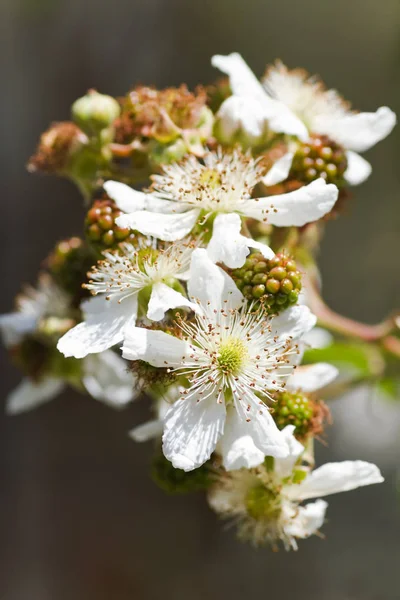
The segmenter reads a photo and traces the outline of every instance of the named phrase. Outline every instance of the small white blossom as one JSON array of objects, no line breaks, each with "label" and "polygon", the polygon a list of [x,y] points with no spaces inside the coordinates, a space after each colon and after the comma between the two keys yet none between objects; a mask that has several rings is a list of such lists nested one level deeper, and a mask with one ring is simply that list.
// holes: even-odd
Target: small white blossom
[{"label": "small white blossom", "polygon": [[[134,380],[128,371],[126,362],[110,349],[99,354],[86,357],[81,361],[81,376],[74,386],[79,389],[81,385],[90,396],[114,408],[122,408],[135,398],[134,387]],[[36,408],[58,396],[71,382],[59,377],[53,377],[50,373],[37,381],[27,377],[9,394],[6,403],[6,410],[8,414],[15,415]]]},{"label": "small white blossom", "polygon": [[183,162],[164,166],[162,175],[154,176],[154,193],[142,194],[117,182],[107,182],[104,187],[120,208],[128,213],[117,218],[118,226],[131,228],[147,235],[152,235],[162,240],[170,241],[179,240],[190,234],[198,223],[213,229],[208,249],[210,257],[216,262],[223,262],[231,268],[242,267],[251,248],[256,248],[268,259],[274,255],[270,248],[241,234],[241,217],[247,217],[278,226],[302,226],[309,222],[317,220],[329,212],[333,208],[338,196],[337,187],[320,179],[291,193],[256,199],[251,198],[252,191],[262,175],[258,162],[248,156],[235,151],[229,154],[208,152],[201,163],[195,156],[188,156]]},{"label": "small white blossom", "polygon": [[[243,128],[252,137],[262,136],[267,126],[272,131],[296,136],[300,141],[308,141],[310,134],[326,135],[345,149],[348,164],[344,179],[352,185],[357,185],[366,179],[372,170],[370,164],[357,153],[367,150],[390,134],[396,123],[396,114],[387,107],[381,107],[374,113],[358,113],[350,110],[349,106],[335,90],[327,90],[317,78],[308,76],[306,72],[298,69],[290,71],[280,62],[269,69],[261,84],[238,53],[233,53],[226,56],[215,55],[212,60],[213,65],[229,76],[233,95],[224,102],[217,116],[219,120],[224,119],[232,131],[235,126]],[[274,165],[264,180],[266,185],[273,185],[287,179],[291,166],[294,153],[290,147],[289,152]]]},{"label": "small white blossom", "polygon": [[8,314],[0,315],[0,329],[5,345],[9,347],[16,345],[22,340],[25,334],[32,333],[38,325],[41,319],[51,316],[60,319],[68,318],[70,315],[70,299],[69,295],[56,285],[50,276],[46,273],[42,273],[38,280],[37,288],[26,286],[21,294],[16,297],[16,311]]},{"label": "small white blossom", "polygon": [[81,358],[92,353],[97,353],[109,348],[124,340],[127,329],[135,324],[138,312],[138,295],[143,290],[149,290],[150,296],[147,307],[147,318],[157,321],[162,319],[166,311],[172,308],[184,306],[196,308],[184,295],[170,286],[177,284],[177,280],[186,278],[193,246],[182,242],[170,246],[165,250],[155,250],[155,244],[137,250],[129,244],[124,244],[122,252],[104,252],[104,258],[92,271],[90,275],[91,279],[87,285],[95,297],[82,303],[83,321],[70,330],[59,340],[58,349],[66,356]]},{"label": "small white blossom", "polygon": [[171,406],[164,419],[163,452],[175,467],[188,471],[197,468],[209,458],[220,439],[228,455],[231,446],[239,439],[249,439],[257,450],[269,455],[284,457],[287,453],[286,443],[262,399],[270,399],[273,392],[283,390],[287,379],[293,371],[300,354],[296,340],[315,325],[315,318],[306,307],[299,306],[291,308],[272,320],[266,320],[242,307],[243,296],[230,277],[210,260],[205,250],[197,249],[192,256],[189,296],[198,303],[198,314],[194,322],[180,322],[183,339],[158,331],[132,327],[127,333],[123,348],[123,356],[130,360],[143,360],[156,367],[167,367],[188,380],[189,385]]},{"label": "small white blossom", "polygon": [[289,456],[283,459],[277,458],[250,470],[243,469],[222,473],[208,494],[209,505],[219,514],[237,525],[239,537],[256,545],[269,544],[276,546],[277,542],[282,541],[286,550],[297,549],[297,539],[304,539],[318,532],[324,522],[327,503],[320,499],[301,507],[303,501],[349,490],[363,486],[382,482],[383,478],[376,465],[361,461],[348,461],[326,464],[310,472],[309,466],[302,463],[303,446],[293,437],[294,426],[289,425],[282,432],[290,449]]},{"label": "small white blossom", "polygon": [[[64,326],[71,323],[71,297],[56,285],[49,275],[43,273],[39,278],[37,288],[26,287],[23,294],[17,297],[17,312],[0,316],[0,329],[5,345],[11,348],[23,342],[25,336],[34,336],[38,331],[43,319]],[[82,386],[92,397],[115,407],[120,407],[131,401],[134,397],[132,377],[128,372],[126,362],[111,351],[106,351],[94,357],[90,356],[83,360],[77,371],[80,375],[75,382],[76,387]],[[33,409],[51,400],[62,392],[71,381],[49,372],[36,379],[25,377],[22,381],[9,395],[6,402],[6,411],[10,414],[16,414]],[[49,351],[58,351],[49,346]],[[45,335],[45,329],[40,335]]]}]

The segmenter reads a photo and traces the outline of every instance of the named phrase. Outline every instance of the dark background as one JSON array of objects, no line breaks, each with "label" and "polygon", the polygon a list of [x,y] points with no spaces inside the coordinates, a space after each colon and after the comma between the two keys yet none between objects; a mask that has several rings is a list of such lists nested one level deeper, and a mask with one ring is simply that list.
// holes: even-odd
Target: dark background
[{"label": "dark background", "polygon": [[[396,494],[400,422],[399,405],[373,397],[367,389],[332,404],[335,420],[329,436],[329,447],[318,446],[318,461],[361,458],[377,462],[386,476],[385,484],[330,498],[324,541],[315,537],[300,544],[299,553],[257,551],[236,541],[233,532],[224,530],[201,496],[168,498],[149,480],[147,470],[152,446],[134,444],[125,433],[148,416],[144,401],[119,414],[88,398],[70,392],[30,414],[0,420],[0,598],[6,600],[176,600],[266,598],[309,600],[394,600],[400,598],[399,500]],[[160,86],[211,81],[216,75],[210,64],[211,54],[239,51],[259,75],[266,64],[278,56],[291,67],[300,66],[321,74],[329,86],[336,87],[361,110],[373,110],[384,103],[399,110],[400,0],[220,0],[192,2],[181,0],[0,0],[0,56],[2,91],[0,97],[1,233],[1,313],[9,310],[22,281],[33,282],[40,262],[59,238],[80,233],[83,212],[79,193],[66,181],[29,175],[23,168],[40,134],[51,121],[68,119],[70,103],[90,87],[120,96],[136,81]],[[398,185],[399,129],[367,154],[375,169],[369,181],[358,189],[348,214],[329,224],[321,255],[325,297],[335,309],[356,318],[375,323],[399,303],[399,248],[400,215]],[[2,399],[20,379],[2,349]]]}]

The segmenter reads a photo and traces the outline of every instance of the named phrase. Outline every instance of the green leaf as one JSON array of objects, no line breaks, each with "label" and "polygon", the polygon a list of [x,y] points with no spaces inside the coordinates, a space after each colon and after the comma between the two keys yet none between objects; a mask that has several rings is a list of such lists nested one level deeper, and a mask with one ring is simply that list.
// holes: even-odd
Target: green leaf
[{"label": "green leaf", "polygon": [[384,368],[384,361],[380,351],[374,346],[363,344],[338,342],[324,348],[306,350],[304,357],[304,363],[311,364],[318,362],[327,362],[333,364],[339,368],[346,368],[352,371],[357,375],[362,377],[380,374]]},{"label": "green leaf", "polygon": [[378,391],[382,393],[385,397],[391,400],[400,400],[400,379],[393,377],[384,377],[377,382],[377,387]]}]

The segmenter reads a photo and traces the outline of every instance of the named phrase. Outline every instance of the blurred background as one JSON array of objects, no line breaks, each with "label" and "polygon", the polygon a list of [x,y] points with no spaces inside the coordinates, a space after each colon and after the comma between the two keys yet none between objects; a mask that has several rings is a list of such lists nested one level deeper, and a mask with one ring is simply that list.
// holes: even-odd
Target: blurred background
[{"label": "blurred background", "polygon": [[[400,450],[400,404],[374,397],[366,388],[351,398],[332,402],[334,423],[329,432],[329,446],[316,448],[318,462],[358,458],[377,462],[386,477],[385,484],[329,498],[328,522],[324,525],[325,540],[314,538],[301,543],[299,553],[257,551],[236,541],[232,530],[225,531],[201,496],[167,497],[147,477],[152,445],[136,445],[127,437],[127,430],[147,417],[145,401],[117,413],[91,399],[69,392],[34,412],[12,418],[0,417],[0,599],[5,600],[201,600],[273,597],[303,600],[394,600],[400,598],[400,504],[396,489]],[[258,75],[277,56],[291,67],[300,66],[322,75],[328,86],[337,88],[361,110],[371,110],[386,104],[399,113],[400,0],[301,0],[205,0],[198,2],[167,0],[0,0],[1,132],[1,281],[0,312],[9,311],[22,282],[34,282],[38,266],[57,240],[80,232],[83,213],[81,198],[71,183],[59,179],[31,176],[23,168],[41,133],[52,121],[69,119],[70,104],[90,87],[112,95],[122,95],[136,82],[159,85],[210,83],[218,74],[210,66],[211,54],[239,51]],[[347,214],[329,225],[320,258],[326,300],[339,312],[373,324],[400,303],[399,250],[400,217],[399,198],[399,128],[366,155],[375,168],[369,181],[359,188]],[[2,348],[1,399],[17,384],[19,377]]]}]

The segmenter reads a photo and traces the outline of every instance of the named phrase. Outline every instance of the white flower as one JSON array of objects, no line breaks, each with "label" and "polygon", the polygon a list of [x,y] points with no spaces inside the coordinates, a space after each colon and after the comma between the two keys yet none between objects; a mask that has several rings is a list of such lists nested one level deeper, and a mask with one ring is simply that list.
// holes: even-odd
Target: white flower
[{"label": "white flower", "polygon": [[146,235],[152,235],[162,240],[170,241],[179,240],[188,235],[199,222],[212,228],[212,235],[208,248],[209,256],[216,262],[223,262],[230,268],[242,267],[251,248],[257,248],[268,259],[274,255],[270,247],[241,235],[241,217],[248,217],[277,226],[302,226],[309,222],[317,220],[329,212],[337,200],[338,192],[336,186],[326,183],[321,179],[290,193],[263,198],[251,199],[251,192],[262,176],[257,161],[234,150],[230,155],[210,152],[204,157],[204,164],[191,155],[182,162],[164,166],[164,174],[154,176],[154,194],[141,194],[120,183],[108,181],[105,185],[107,192],[115,201],[120,209],[130,213],[117,218],[117,224],[122,227],[129,227]]},{"label": "white flower", "polygon": [[158,250],[150,246],[137,250],[127,243],[123,247],[123,253],[104,252],[105,260],[99,262],[97,267],[91,272],[91,279],[87,286],[96,297],[82,303],[83,321],[67,332],[58,342],[58,349],[66,356],[81,358],[91,353],[97,353],[109,348],[124,340],[127,329],[135,324],[138,311],[138,297],[140,292],[147,289],[150,293],[147,309],[147,317],[152,320],[161,320],[167,310],[182,306],[197,308],[184,295],[171,287],[176,284],[178,279],[185,279],[189,266],[193,245],[182,243],[169,246],[166,250]]},{"label": "white flower", "polygon": [[303,501],[353,489],[363,486],[382,482],[383,478],[376,465],[361,461],[348,461],[326,464],[309,473],[309,467],[301,464],[301,456],[305,448],[293,437],[294,426],[289,425],[283,431],[290,449],[290,455],[285,459],[275,458],[272,465],[267,463],[251,470],[239,470],[222,473],[218,481],[211,489],[208,495],[209,504],[222,517],[231,519],[237,524],[239,537],[252,542],[256,545],[268,543],[275,545],[277,541],[282,541],[286,549],[297,549],[297,538],[304,539],[317,532],[323,525],[327,503],[320,499],[305,506],[300,505]]},{"label": "white flower", "polygon": [[[45,318],[63,324],[69,321],[71,300],[68,294],[56,285],[50,276],[43,273],[39,278],[37,288],[27,287],[17,299],[17,312],[0,316],[0,328],[4,342],[10,348],[23,342],[25,336],[33,335],[37,332],[41,320]],[[126,362],[110,350],[96,356],[91,356],[82,361],[81,368],[81,383],[88,393],[93,397],[115,407],[120,407],[133,399],[134,383],[131,376],[128,372]],[[15,414],[32,409],[56,397],[70,383],[65,379],[48,372],[38,382],[26,376],[22,381],[9,395],[6,402],[6,411],[10,414]]]},{"label": "white flower", "polygon": [[[264,460],[266,455],[254,442],[249,435],[242,435],[238,432],[231,436],[228,434],[224,436],[217,447],[218,452],[222,458],[222,464],[226,470],[255,467],[261,464]],[[338,370],[333,366],[327,363],[317,363],[313,365],[303,366],[297,366],[296,370],[286,379],[285,390],[291,392],[296,392],[311,393],[323,388],[338,376]]]},{"label": "white flower", "polygon": [[[375,113],[358,113],[351,111],[348,105],[335,90],[326,90],[320,81],[301,70],[289,71],[283,64],[279,63],[269,69],[261,84],[238,53],[233,53],[227,56],[214,56],[211,63],[229,76],[233,95],[224,102],[220,110],[219,120],[224,118],[232,131],[236,124],[254,137],[263,133],[267,122],[270,130],[296,136],[302,141],[307,141],[310,134],[326,135],[345,149],[348,163],[344,178],[352,185],[357,185],[366,179],[372,170],[370,164],[357,153],[366,151],[389,134],[396,123],[396,115],[387,107],[380,107]],[[265,185],[273,185],[282,181],[288,176],[295,152],[290,151],[272,167],[265,180]]]},{"label": "white flower", "polygon": [[38,280],[37,289],[30,286],[25,287],[23,293],[18,296],[16,300],[17,309],[14,313],[0,315],[0,329],[4,343],[8,347],[18,344],[26,334],[31,333],[35,330],[40,320],[49,316],[61,319],[68,318],[70,311],[70,299],[69,295],[56,285],[50,276],[46,273],[42,273]]},{"label": "white flower", "polygon": [[[134,382],[131,375],[128,371],[126,362],[110,350],[102,353],[84,358],[81,365],[82,371],[81,383],[90,396],[114,408],[121,408],[134,399]],[[62,378],[49,375],[36,382],[29,378],[25,378],[9,395],[6,402],[6,412],[13,415],[33,409],[51,400],[60,394],[67,386],[69,382]]]},{"label": "white flower", "polygon": [[292,135],[304,140],[308,139],[308,131],[303,122],[282,102],[273,98],[264,88],[242,58],[238,53],[233,53],[227,56],[216,55],[211,58],[212,65],[229,76],[233,96],[229,98],[222,104],[219,116],[225,116],[225,120],[229,118],[232,129],[235,121],[250,135],[256,138],[263,135],[266,127],[274,132]]},{"label": "white flower", "polygon": [[174,467],[189,471],[202,465],[211,455],[221,438],[228,454],[230,446],[239,438],[248,438],[257,449],[267,455],[284,457],[287,453],[287,444],[264,403],[260,398],[269,398],[272,392],[283,389],[285,381],[292,372],[299,353],[296,340],[315,325],[315,318],[306,307],[298,306],[290,309],[269,322],[242,308],[243,297],[231,278],[211,261],[204,249],[193,251],[188,289],[190,297],[198,302],[198,315],[193,323],[179,323],[185,338],[181,339],[163,332],[133,327],[127,333],[123,348],[123,356],[130,360],[143,360],[157,367],[167,367],[188,380],[189,386],[170,408],[164,419],[163,451]]}]

